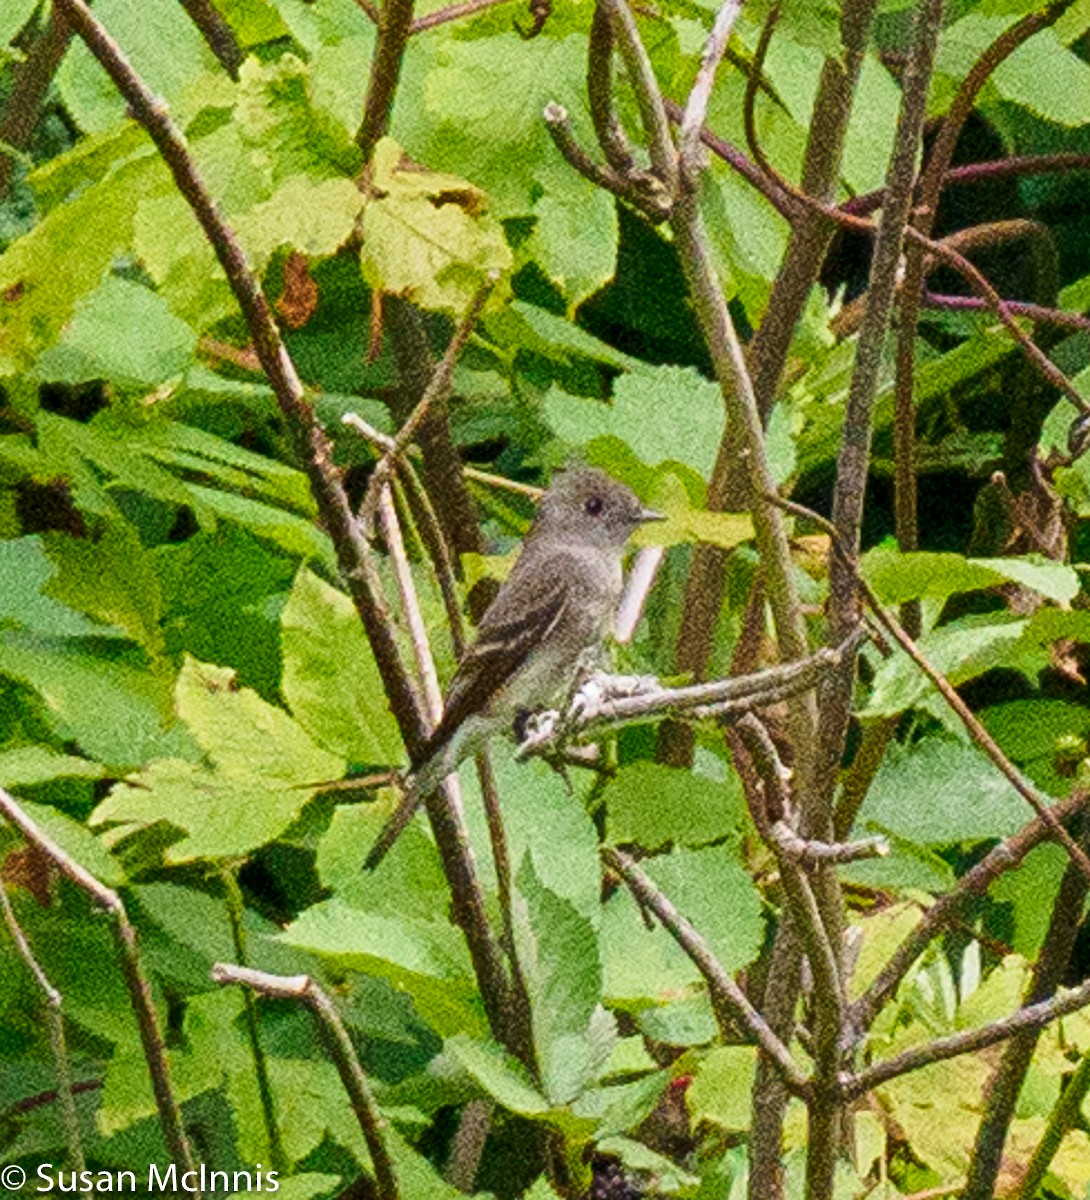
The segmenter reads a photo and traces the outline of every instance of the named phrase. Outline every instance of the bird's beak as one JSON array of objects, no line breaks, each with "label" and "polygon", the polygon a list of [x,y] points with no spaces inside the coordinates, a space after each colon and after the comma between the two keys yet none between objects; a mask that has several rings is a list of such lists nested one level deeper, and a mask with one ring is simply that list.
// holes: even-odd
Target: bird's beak
[{"label": "bird's beak", "polygon": [[646,523],[663,521],[668,519],[666,515],[651,508],[641,508],[639,518],[641,523]]}]

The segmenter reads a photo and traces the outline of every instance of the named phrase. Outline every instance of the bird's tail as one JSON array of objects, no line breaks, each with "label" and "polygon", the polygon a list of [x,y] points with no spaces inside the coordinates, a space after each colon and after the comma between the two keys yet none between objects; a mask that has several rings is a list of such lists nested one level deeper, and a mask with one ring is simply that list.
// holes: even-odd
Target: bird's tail
[{"label": "bird's tail", "polygon": [[457,770],[457,764],[474,751],[483,738],[485,726],[478,727],[478,722],[469,717],[452,735],[437,745],[431,744],[418,765],[414,767],[403,783],[403,795],[399,804],[364,860],[364,870],[373,871],[382,861],[413,818],[424,801],[446,778]]}]

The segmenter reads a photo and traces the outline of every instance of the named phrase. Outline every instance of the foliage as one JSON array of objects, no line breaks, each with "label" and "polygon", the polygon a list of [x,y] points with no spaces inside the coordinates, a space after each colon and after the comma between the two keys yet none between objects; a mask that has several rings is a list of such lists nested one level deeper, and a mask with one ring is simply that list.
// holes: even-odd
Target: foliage
[{"label": "foliage", "polygon": [[[304,1007],[214,986],[214,962],[315,979],[334,998],[382,1114],[402,1197],[450,1196],[484,1100],[491,1126],[466,1186],[480,1196],[599,1196],[612,1178],[631,1195],[742,1196],[754,1090],[766,1085],[749,1030],[725,1017],[698,963],[601,862],[601,845],[635,851],[647,876],[759,1005],[790,888],[734,737],[707,721],[681,757],[643,724],[621,730],[602,777],[561,776],[500,742],[492,749],[509,862],[494,863],[474,764],[461,768],[470,835],[497,939],[517,969],[530,1045],[522,1059],[502,1036],[427,822],[416,820],[374,876],[359,865],[398,797],[392,787],[332,789],[330,782],[402,769],[411,742],[319,492],[310,451],[261,366],[220,257],[148,135],[79,37],[57,67],[29,141],[11,146],[12,180],[0,176],[0,783],[70,857],[124,898],[169,1054],[172,1082],[197,1157],[225,1172],[270,1163],[290,1200],[339,1195],[376,1167],[325,1040]],[[267,295],[353,504],[361,498],[376,451],[340,418],[352,411],[389,436],[413,410],[411,358],[438,357],[485,282],[496,283],[454,372],[454,397],[435,407],[394,493],[426,628],[444,678],[455,657],[419,486],[457,547],[456,604],[477,614],[473,574],[501,574],[531,509],[489,476],[536,485],[573,456],[605,467],[669,517],[654,536],[666,558],[633,641],[614,654],[624,670],[673,678],[697,670],[683,645],[697,545],[720,548],[711,664],[771,662],[782,635],[751,597],[777,597],[774,570],[753,553],[777,508],[713,484],[730,445],[721,386],[681,264],[679,240],[570,168],[549,136],[542,108],[563,103],[582,145],[594,144],[585,86],[592,6],[558,1],[531,38],[528,14],[503,4],[420,29],[407,41],[386,132],[365,156],[356,136],[372,91],[376,29],[355,0],[215,0],[238,70],[174,0],[96,0],[94,11],[175,118],[198,170]],[[990,312],[926,309],[914,345],[920,545],[898,547],[893,518],[895,351],[881,349],[859,573],[883,606],[903,612],[921,653],[962,694],[1008,760],[1050,799],[1090,785],[1087,583],[1090,457],[1067,452],[1075,405],[1042,380]],[[863,649],[847,746],[826,801],[848,835],[886,837],[889,857],[843,865],[849,998],[861,997],[933,900],[1033,815],[910,654],[878,637]],[[79,1130],[65,1127],[41,993],[11,937],[0,938],[0,1142],[6,1163],[74,1162],[76,1140],[93,1170],[142,1173],[167,1158],[146,1052],[105,916],[4,824],[4,884],[37,961],[60,995]],[[852,1070],[1012,1013],[1028,994],[1069,858],[1053,844],[1039,846],[928,945],[864,1035]],[[860,349],[866,282],[845,234],[802,304],[763,441],[771,479],[784,496],[828,512]],[[888,1080],[856,1114],[855,1157],[837,1168],[835,1195],[902,1195],[965,1181],[998,1051],[991,1048]],[[948,188],[938,227],[993,229],[979,262],[1002,292],[1077,317],[1090,300],[1083,166]],[[1074,2],[992,71],[960,143],[958,163],[1090,150],[1090,9]],[[746,6],[712,97],[707,123],[720,137],[745,145],[746,72],[762,71],[755,130],[768,160],[798,181],[828,63],[842,59],[841,3],[786,3],[762,66],[754,61],[768,3]],[[735,321],[748,335],[773,319],[789,221],[714,153],[699,189],[711,260]],[[834,201],[885,187],[914,4],[880,4],[853,93]],[[1090,1049],[1090,1018],[1078,1012],[1042,1032],[1008,1127],[1011,1170],[1024,1171],[1058,1110],[1062,1084]],[[967,0],[946,6],[929,109],[942,118],[972,63],[1036,4]],[[666,96],[685,103],[715,6],[677,2],[640,12],[639,28]],[[824,640],[833,545],[824,524],[789,517],[792,585],[813,646]],[[48,5],[6,0],[0,12],[0,137],[21,71],[30,69]],[[1090,325],[1023,323],[1082,397],[1090,397]],[[812,1133],[796,1096],[782,1121],[786,1195],[822,1198],[802,1172]],[[1048,1195],[1086,1197],[1090,1157],[1077,1124],[1048,1163]],[[464,464],[482,535],[458,526],[434,456],[447,445]],[[643,131],[639,98],[615,58],[618,119],[635,144]],[[799,780],[806,758],[779,707],[763,713]],[[1032,221],[1047,265],[993,228]],[[400,595],[392,556],[379,546],[371,563],[388,596]],[[816,1053],[790,1019],[783,1039],[804,1072]],[[1081,936],[1069,957],[1068,983],[1090,974]],[[410,629],[398,608],[391,643],[410,659]]]}]

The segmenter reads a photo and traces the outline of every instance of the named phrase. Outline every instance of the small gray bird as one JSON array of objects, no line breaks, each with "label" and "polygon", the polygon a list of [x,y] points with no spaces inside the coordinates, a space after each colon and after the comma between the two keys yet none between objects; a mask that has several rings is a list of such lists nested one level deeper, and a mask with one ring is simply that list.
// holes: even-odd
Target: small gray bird
[{"label": "small gray bird", "polygon": [[540,501],[538,511],[513,570],[482,619],[475,643],[465,651],[445,697],[443,716],[412,765],[403,798],[364,863],[368,870],[377,866],[412,817],[421,801],[467,758],[479,751],[494,732],[511,727],[518,715],[551,703],[570,691],[589,652],[596,650],[610,630],[622,589],[622,556],[628,539],[642,523],[662,519],[661,514],[643,507],[633,492],[601,470],[582,468],[560,472]]}]

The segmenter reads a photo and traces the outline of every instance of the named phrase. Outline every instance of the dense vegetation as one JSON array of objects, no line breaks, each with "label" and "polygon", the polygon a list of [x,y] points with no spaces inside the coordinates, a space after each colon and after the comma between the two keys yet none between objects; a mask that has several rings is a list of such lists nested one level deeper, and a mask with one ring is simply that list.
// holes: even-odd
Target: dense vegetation
[{"label": "dense vegetation", "polygon": [[[13,1196],[85,1168],[101,1191],[131,1170],[141,1189],[367,1197],[788,1197],[1090,1197],[1090,996],[1087,647],[1090,643],[1090,4],[1085,0],[726,0],[475,0],[445,8],[383,0],[2,0],[0,19],[0,894],[0,1187]],[[627,635],[609,651],[617,671],[661,680],[625,721],[585,712],[536,754],[502,741],[435,796],[376,873],[360,864],[398,796],[391,782],[436,719],[438,692],[531,519],[536,488],[573,458],[604,467],[669,518],[642,536]],[[549,766],[598,741],[597,770]],[[724,681],[691,712],[694,681]]]}]

